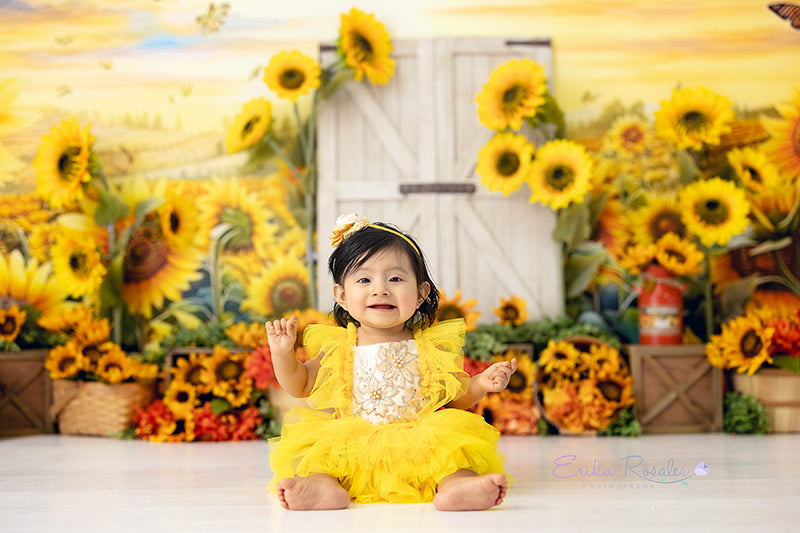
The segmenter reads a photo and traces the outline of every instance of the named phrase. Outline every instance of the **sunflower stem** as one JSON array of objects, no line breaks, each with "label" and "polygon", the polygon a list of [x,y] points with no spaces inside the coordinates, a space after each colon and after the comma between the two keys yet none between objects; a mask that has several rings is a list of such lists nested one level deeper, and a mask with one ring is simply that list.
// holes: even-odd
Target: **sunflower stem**
[{"label": "sunflower stem", "polygon": [[706,332],[706,342],[710,341],[711,337],[714,332],[713,303],[713,297],[710,272],[711,272],[710,250],[704,246],[701,247],[704,253],[704,281],[703,285],[704,293],[705,307],[704,311]]},{"label": "sunflower stem", "polygon": [[265,138],[270,147],[273,149],[278,156],[295,176],[300,179],[302,175],[299,169],[292,161],[277,142],[269,135],[265,137]]},{"label": "sunflower stem", "polygon": [[773,254],[781,276],[785,281],[784,285],[792,291],[795,295],[800,296],[800,280],[798,280],[788,268],[779,250],[773,250]]}]

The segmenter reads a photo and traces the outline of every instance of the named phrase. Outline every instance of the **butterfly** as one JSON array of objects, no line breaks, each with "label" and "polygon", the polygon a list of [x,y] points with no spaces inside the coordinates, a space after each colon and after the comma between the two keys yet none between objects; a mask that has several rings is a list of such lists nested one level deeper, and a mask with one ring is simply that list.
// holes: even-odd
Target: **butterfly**
[{"label": "butterfly", "polygon": [[708,474],[709,470],[709,468],[704,462],[700,461],[696,467],[695,470],[695,474],[699,476],[704,476]]},{"label": "butterfly", "polygon": [[769,9],[785,20],[789,20],[793,28],[800,30],[800,5],[791,3],[775,3],[773,4],[769,4]]},{"label": "butterfly", "polygon": [[199,26],[202,33],[207,34],[215,32],[219,30],[223,24],[227,14],[230,5],[226,2],[216,5],[215,3],[211,2],[208,7],[208,13],[196,17],[196,21]]}]

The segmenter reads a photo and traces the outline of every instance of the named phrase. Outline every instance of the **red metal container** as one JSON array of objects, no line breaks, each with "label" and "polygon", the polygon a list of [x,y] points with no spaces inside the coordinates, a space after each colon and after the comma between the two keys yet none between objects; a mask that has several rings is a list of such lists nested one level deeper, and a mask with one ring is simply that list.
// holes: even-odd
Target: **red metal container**
[{"label": "red metal container", "polygon": [[639,332],[639,345],[661,345],[682,344],[683,322],[683,294],[684,286],[676,279],[675,275],[659,265],[651,265],[644,271],[643,282],[638,300],[639,314],[638,318]]}]

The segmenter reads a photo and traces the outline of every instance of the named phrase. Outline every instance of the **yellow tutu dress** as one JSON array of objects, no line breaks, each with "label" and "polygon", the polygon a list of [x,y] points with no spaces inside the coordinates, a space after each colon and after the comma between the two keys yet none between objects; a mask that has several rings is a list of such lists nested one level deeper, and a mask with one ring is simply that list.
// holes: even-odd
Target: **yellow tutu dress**
[{"label": "yellow tutu dress", "polygon": [[308,326],[304,339],[307,352],[321,358],[317,380],[307,400],[309,407],[294,407],[284,417],[281,436],[270,440],[270,465],[274,475],[268,486],[273,492],[279,479],[325,473],[335,477],[356,503],[380,502],[416,503],[432,501],[439,480],[460,469],[469,469],[479,474],[504,473],[505,456],[497,449],[499,432],[476,414],[462,410],[442,407],[465,392],[469,379],[463,368],[461,352],[464,343],[465,327],[463,320],[451,320],[415,331],[413,340],[362,347],[356,346],[356,328],[352,323],[347,328],[317,325]]}]

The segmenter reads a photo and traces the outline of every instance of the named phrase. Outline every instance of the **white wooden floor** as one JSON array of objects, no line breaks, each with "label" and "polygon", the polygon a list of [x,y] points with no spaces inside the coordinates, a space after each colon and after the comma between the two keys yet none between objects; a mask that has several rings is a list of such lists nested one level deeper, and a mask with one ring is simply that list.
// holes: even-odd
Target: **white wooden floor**
[{"label": "white wooden floor", "polygon": [[[0,439],[0,532],[124,532],[128,531],[203,532],[281,532],[470,531],[614,531],[798,531],[800,500],[800,435],[736,436],[721,434],[649,436],[634,438],[584,437],[502,437],[500,446],[509,456],[508,469],[517,478],[503,505],[488,511],[460,513],[437,512],[430,504],[400,505],[383,504],[353,505],[342,511],[285,512],[265,489],[269,476],[266,442],[165,444],[86,437],[49,435]],[[696,475],[697,466],[702,461],[708,468],[707,475]]]}]

